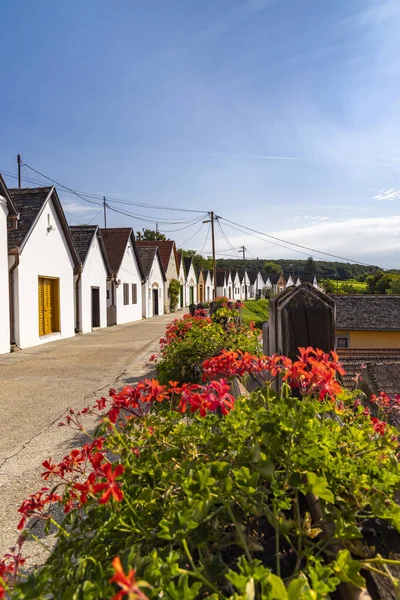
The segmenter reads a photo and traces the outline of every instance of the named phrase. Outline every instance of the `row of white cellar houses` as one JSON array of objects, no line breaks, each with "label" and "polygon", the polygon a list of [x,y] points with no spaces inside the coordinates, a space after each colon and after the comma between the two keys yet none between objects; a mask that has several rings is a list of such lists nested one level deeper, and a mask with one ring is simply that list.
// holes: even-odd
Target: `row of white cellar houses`
[{"label": "row of white cellar houses", "polygon": [[177,308],[183,308],[197,301],[196,275],[190,258],[188,264],[178,253],[174,242],[137,242],[130,227],[101,229],[95,225],[69,226],[55,187],[26,188],[18,189],[8,188],[0,174],[0,280],[3,291],[0,301],[0,354],[8,352],[15,347],[26,348],[55,340],[71,337],[78,333],[87,333],[99,328],[132,322],[170,312],[171,303],[169,289],[172,279],[179,280],[181,288]]}]

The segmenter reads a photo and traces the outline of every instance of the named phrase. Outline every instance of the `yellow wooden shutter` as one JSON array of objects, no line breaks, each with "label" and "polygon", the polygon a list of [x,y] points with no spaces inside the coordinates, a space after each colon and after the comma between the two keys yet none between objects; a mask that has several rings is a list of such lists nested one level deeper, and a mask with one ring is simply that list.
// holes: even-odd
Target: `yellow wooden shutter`
[{"label": "yellow wooden shutter", "polygon": [[52,282],[48,279],[44,279],[43,289],[44,291],[44,327],[45,335],[51,334],[53,330],[52,323]]},{"label": "yellow wooden shutter", "polygon": [[43,279],[39,277],[38,284],[38,312],[39,332],[39,336],[43,336],[45,334],[44,323],[44,298],[43,283]]}]

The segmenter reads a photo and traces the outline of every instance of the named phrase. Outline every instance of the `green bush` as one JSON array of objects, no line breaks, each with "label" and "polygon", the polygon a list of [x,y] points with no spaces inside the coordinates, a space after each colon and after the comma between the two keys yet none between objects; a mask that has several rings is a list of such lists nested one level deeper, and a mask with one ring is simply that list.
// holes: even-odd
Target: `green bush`
[{"label": "green bush", "polygon": [[261,347],[258,337],[258,332],[251,330],[246,326],[242,326],[237,320],[239,315],[237,311],[221,306],[210,318],[202,316],[193,317],[186,315],[180,320],[174,320],[167,328],[165,338],[161,338],[161,354],[156,368],[159,381],[164,384],[171,380],[182,382],[192,382],[201,380],[202,372],[201,365],[206,359],[219,353],[224,349],[230,349],[257,354],[261,353]]},{"label": "green bush", "polygon": [[269,319],[269,300],[265,299],[260,299],[258,300],[248,300],[244,302],[244,306],[242,309],[242,317],[244,325],[249,326],[252,321],[257,329],[262,329],[263,324]]},{"label": "green bush", "polygon": [[[98,430],[99,440],[79,452],[59,465],[46,464],[49,489],[54,487],[68,513],[58,531],[58,542],[43,568],[35,571],[12,591],[12,598],[22,600],[35,599],[90,600],[127,597],[116,586],[130,586],[131,598],[178,600],[204,599],[319,600],[326,598],[343,582],[359,587],[365,584],[360,569],[380,569],[381,558],[353,558],[348,548],[358,548],[365,519],[378,518],[400,530],[400,508],[392,499],[400,483],[400,476],[396,457],[397,443],[390,428],[381,432],[349,394],[341,393],[333,400],[318,400],[318,394],[294,398],[286,385],[278,397],[268,386],[236,401],[235,408],[224,417],[210,412],[202,418],[198,412],[183,417],[178,411],[178,398],[168,396],[152,381],[141,390],[153,390],[158,409],[114,425],[124,406],[139,410],[140,388],[127,388],[114,398],[113,411]],[[85,482],[85,465],[96,475]],[[192,408],[198,400],[194,388],[189,399]],[[98,484],[99,473],[107,482]],[[314,515],[317,504],[322,518]],[[106,455],[114,457],[111,466]]]},{"label": "green bush", "polygon": [[175,279],[172,279],[170,283],[169,291],[170,295],[170,306],[173,313],[176,309],[178,305],[180,290],[181,285],[180,284],[179,280]]}]

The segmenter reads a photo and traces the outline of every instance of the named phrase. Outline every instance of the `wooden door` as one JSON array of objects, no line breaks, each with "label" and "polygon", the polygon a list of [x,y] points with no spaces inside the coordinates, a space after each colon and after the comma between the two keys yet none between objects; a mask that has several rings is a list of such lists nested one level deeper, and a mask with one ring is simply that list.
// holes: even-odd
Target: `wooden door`
[{"label": "wooden door", "polygon": [[39,336],[47,335],[60,330],[59,323],[59,280],[57,279],[46,278],[40,277],[38,281],[38,304],[39,312],[38,316],[39,328]]},{"label": "wooden door", "polygon": [[100,327],[100,289],[97,287],[91,287],[92,297],[91,301],[92,307],[92,328],[96,328]]},{"label": "wooden door", "polygon": [[182,284],[180,287],[180,308],[183,308],[184,306],[184,289]]},{"label": "wooden door", "polygon": [[158,299],[158,289],[153,289],[153,316],[157,315],[159,314]]}]

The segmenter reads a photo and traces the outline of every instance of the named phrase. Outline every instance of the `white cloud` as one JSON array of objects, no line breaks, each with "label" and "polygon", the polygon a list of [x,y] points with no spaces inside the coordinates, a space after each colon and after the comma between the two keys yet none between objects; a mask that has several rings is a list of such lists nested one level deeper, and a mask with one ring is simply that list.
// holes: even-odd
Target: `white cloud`
[{"label": "white cloud", "polygon": [[72,215],[75,214],[93,214],[95,210],[95,208],[91,206],[84,205],[77,202],[71,201],[67,201],[69,202],[63,202],[63,208],[65,212]]},{"label": "white cloud", "polygon": [[[352,260],[380,266],[384,268],[400,268],[400,215],[373,218],[354,218],[338,221],[305,222],[302,227],[299,221],[294,228],[268,232],[273,236],[315,249],[337,255]],[[306,249],[297,248],[289,249],[275,245],[273,240],[266,238],[264,243],[259,236],[255,238],[246,234],[240,235],[227,227],[226,231],[233,246],[245,245],[252,254],[264,258],[306,258],[308,254],[319,260],[340,260],[315,253]],[[303,250],[304,254],[298,253],[294,250]],[[276,242],[284,247],[285,243]],[[259,225],[260,232],[264,229]]]},{"label": "white cloud", "polygon": [[400,200],[400,190],[392,189],[381,189],[378,194],[373,197],[373,199],[380,201],[391,201]]}]

